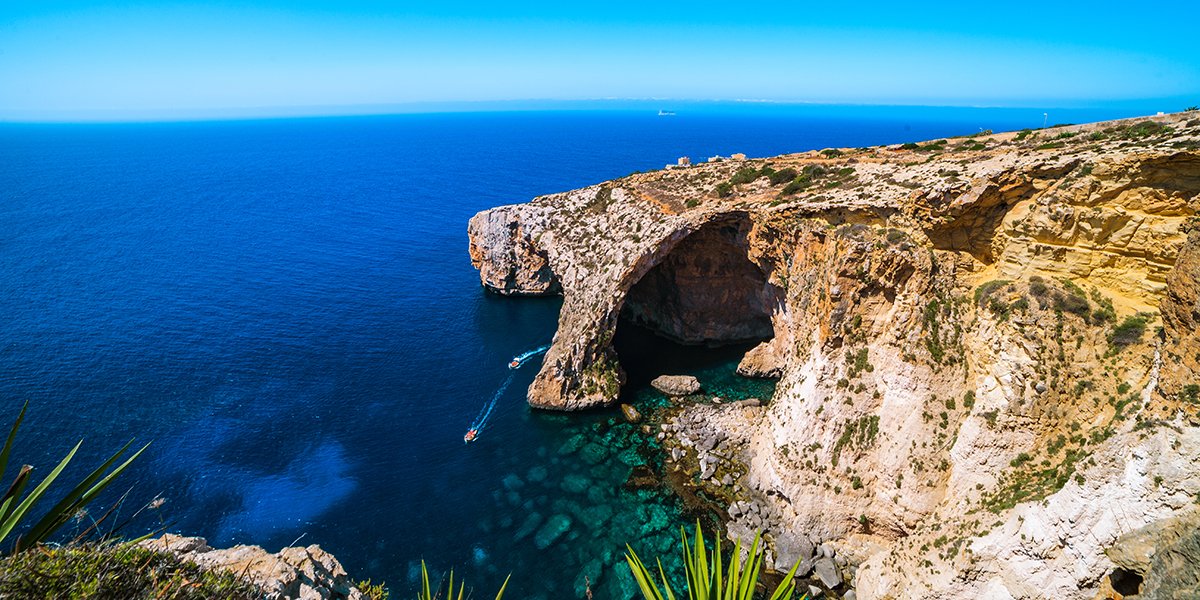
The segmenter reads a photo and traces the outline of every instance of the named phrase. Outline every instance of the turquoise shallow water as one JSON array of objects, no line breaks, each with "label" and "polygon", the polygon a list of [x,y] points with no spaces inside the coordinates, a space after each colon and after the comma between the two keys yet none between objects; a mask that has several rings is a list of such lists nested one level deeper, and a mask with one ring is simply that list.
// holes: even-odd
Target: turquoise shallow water
[{"label": "turquoise shallow water", "polygon": [[[213,544],[254,543],[273,549],[292,543],[318,543],[338,556],[353,575],[387,581],[404,592],[423,557],[438,573],[453,566],[485,590],[513,572],[512,598],[574,598],[578,575],[596,573],[598,598],[620,598],[627,590],[619,558],[624,542],[663,551],[689,516],[662,490],[626,490],[625,477],[642,461],[653,460],[653,446],[611,410],[567,416],[531,411],[523,400],[539,359],[517,371],[477,442],[465,447],[461,436],[509,375],[508,359],[547,342],[554,334],[560,299],[502,299],[484,293],[466,255],[465,222],[479,210],[661,166],[683,155],[701,157],[738,152],[762,156],[829,146],[857,146],[1041,125],[1042,110],[1018,110],[729,107],[663,118],[640,112],[501,113],[187,123],[0,126],[0,410],[13,416],[25,399],[32,403],[18,460],[47,467],[80,438],[87,440],[71,471],[76,475],[133,436],[154,444],[128,474],[131,504],[166,497],[160,516],[176,531],[208,537]],[[737,355],[664,349],[640,357],[627,348],[632,400],[644,409],[663,400],[639,385],[654,370],[691,370],[716,394],[768,397],[767,383],[740,380],[731,373]],[[159,513],[131,525],[130,535],[157,527]],[[1119,114],[1061,113],[1061,119],[1079,122]],[[529,534],[521,529],[533,512],[542,518]]]}]

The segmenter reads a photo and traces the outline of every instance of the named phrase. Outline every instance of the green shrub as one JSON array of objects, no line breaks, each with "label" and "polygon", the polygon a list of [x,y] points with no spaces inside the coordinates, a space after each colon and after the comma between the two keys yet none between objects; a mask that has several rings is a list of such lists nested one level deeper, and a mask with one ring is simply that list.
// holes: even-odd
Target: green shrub
[{"label": "green shrub", "polygon": [[1123,322],[1113,328],[1109,336],[1109,342],[1114,351],[1118,351],[1132,345],[1140,342],[1145,330],[1151,316],[1145,313],[1140,313],[1127,317]]},{"label": "green shrub", "polygon": [[1196,384],[1189,384],[1182,387],[1180,394],[1180,399],[1186,402],[1193,404],[1200,403],[1200,385]]},{"label": "green shrub", "polygon": [[774,171],[768,175],[769,180],[772,185],[778,185],[792,180],[796,178],[798,174],[796,170],[792,168],[785,168],[777,171]]},{"label": "green shrub", "polygon": [[977,305],[982,305],[983,301],[987,300],[991,294],[1009,284],[1009,280],[998,279],[986,282],[977,287],[974,293],[974,300]]},{"label": "green shrub", "polygon": [[732,195],[734,190],[734,185],[730,182],[722,182],[717,185],[716,190],[717,196],[723,198],[728,197]]},{"label": "green shrub", "polygon": [[761,171],[752,167],[743,167],[734,174],[730,180],[730,184],[744,184],[749,183],[757,179],[761,176]]},{"label": "green shrub", "polygon": [[1029,287],[1030,293],[1036,296],[1044,296],[1048,292],[1048,288],[1044,282],[1044,279],[1039,276],[1034,275],[1029,278],[1030,283]]}]

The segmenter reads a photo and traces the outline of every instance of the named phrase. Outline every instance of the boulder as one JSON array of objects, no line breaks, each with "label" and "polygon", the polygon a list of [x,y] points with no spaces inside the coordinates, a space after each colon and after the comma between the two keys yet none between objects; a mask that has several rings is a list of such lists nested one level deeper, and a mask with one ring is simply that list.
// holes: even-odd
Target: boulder
[{"label": "boulder", "polygon": [[811,541],[805,536],[782,535],[775,541],[775,559],[774,566],[775,570],[785,572],[798,561],[803,561],[813,556],[814,547]]},{"label": "boulder", "polygon": [[826,588],[833,589],[842,583],[841,577],[835,562],[830,558],[824,557],[814,562],[814,572],[816,577]]},{"label": "boulder", "polygon": [[651,385],[656,389],[669,396],[684,396],[697,393],[701,388],[700,382],[695,377],[686,375],[679,375],[675,376],[667,375],[663,375],[652,380]]},{"label": "boulder", "polygon": [[641,421],[642,417],[639,411],[633,406],[629,404],[621,404],[620,407],[623,415],[627,422],[633,423],[637,423]]},{"label": "boulder", "polygon": [[760,344],[746,353],[740,362],[736,370],[738,374],[746,377],[769,378],[779,378],[782,372],[782,362],[776,350],[772,339]]}]

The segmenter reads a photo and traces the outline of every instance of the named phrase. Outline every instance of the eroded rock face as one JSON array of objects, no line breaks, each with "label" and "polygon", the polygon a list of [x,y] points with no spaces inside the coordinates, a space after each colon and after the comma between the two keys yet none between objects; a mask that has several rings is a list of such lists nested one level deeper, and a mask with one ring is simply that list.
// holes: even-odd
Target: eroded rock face
[{"label": "eroded rock face", "polygon": [[547,295],[561,292],[561,287],[550,266],[546,252],[537,245],[543,230],[542,221],[533,217],[533,212],[501,208],[477,214],[469,223],[470,243],[469,251],[473,266],[480,270],[481,278],[486,289],[502,295]]},{"label": "eroded rock face", "polygon": [[[1128,532],[1180,513],[1200,494],[1200,299],[1200,240],[1188,229],[1200,206],[1200,119],[1184,114],[1070,127],[1020,136],[1008,134],[949,140],[916,150],[888,147],[843,151],[841,157],[810,153],[641,174],[507,208],[472,221],[472,246],[505,249],[478,254],[485,287],[532,279],[548,267],[565,298],[554,343],[528,394],[533,406],[569,410],[613,403],[625,379],[612,339],[623,312],[669,337],[694,343],[729,340],[750,331],[761,340],[738,367],[746,375],[780,377],[773,399],[726,433],[746,471],[735,483],[774,545],[788,549],[809,538],[837,549],[861,598],[916,597],[1091,598],[1114,565],[1104,552]],[[792,195],[766,178],[725,186],[738,168],[805,172],[803,190]],[[711,463],[694,465],[709,485],[727,485]],[[527,239],[540,258],[519,265]],[[749,531],[741,511],[729,531]],[[478,224],[518,222],[497,233]],[[724,405],[703,411],[750,411],[746,407]]]},{"label": "eroded rock face", "polygon": [[272,555],[260,547],[239,545],[228,549],[215,549],[209,546],[204,538],[165,534],[159,538],[143,541],[140,545],[149,549],[173,554],[182,559],[210,569],[220,569],[244,576],[262,589],[267,600],[360,600],[365,597],[353,584],[337,559],[316,545],[285,548]]},{"label": "eroded rock face", "polygon": [[623,316],[669,339],[687,344],[735,342],[768,338],[774,334],[771,316],[779,297],[778,290],[767,281],[766,274],[748,259],[747,221],[739,219],[728,222],[711,222],[682,240],[667,257],[648,272],[628,291],[622,312]]}]

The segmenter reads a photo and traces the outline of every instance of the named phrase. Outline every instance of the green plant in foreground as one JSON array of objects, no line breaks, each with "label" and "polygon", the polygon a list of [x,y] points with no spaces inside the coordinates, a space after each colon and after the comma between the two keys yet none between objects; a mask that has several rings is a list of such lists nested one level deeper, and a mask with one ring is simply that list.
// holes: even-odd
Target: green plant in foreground
[{"label": "green plant in foreground", "polygon": [[125,543],[106,543],[56,547],[42,546],[35,551],[23,552],[0,559],[0,597],[33,600],[86,600],[109,599],[134,600],[257,600],[263,598],[263,591],[251,582],[235,573],[218,569],[206,569],[166,553],[158,552]]},{"label": "green plant in foreground", "polygon": [[[442,600],[441,582],[435,587],[431,588],[429,576],[425,562],[421,561],[421,588],[418,593],[418,600]],[[445,600],[462,600],[467,597],[466,593],[465,582],[461,581],[456,594],[455,590],[453,569],[448,574],[448,584],[446,590]],[[511,576],[506,578],[496,596],[496,600],[501,600]]]},{"label": "green plant in foreground", "polygon": [[[737,560],[741,555],[741,541],[737,543],[730,558],[727,570],[723,568],[723,557],[720,538],[716,538],[711,555],[707,551],[702,532],[697,522],[694,541],[690,544],[685,530],[681,528],[682,547],[687,589],[687,599],[692,600],[751,600],[763,565],[765,549],[761,545],[758,533],[745,561]],[[676,595],[662,567],[661,561],[657,561],[659,574],[664,591],[660,590],[652,575],[633,549],[627,545],[626,560],[645,600],[675,600]],[[769,600],[789,600],[793,597],[796,586],[794,575],[799,565],[797,561],[771,596]],[[800,600],[808,598],[806,593]]]},{"label": "green plant in foreground", "polygon": [[[144,446],[118,466],[109,470],[132,444],[132,439],[73,488],[39,520],[18,536],[10,552],[14,554],[43,542],[65,524],[98,495],[145,450],[148,445]],[[43,497],[47,489],[58,477],[70,462],[82,444],[82,439],[59,463],[55,468],[22,499],[23,494],[30,481],[33,467],[25,464],[18,471],[10,486],[0,499],[0,544],[16,530],[27,522],[31,510]],[[18,431],[28,406],[27,402],[13,424],[0,455],[0,476],[4,473]]]}]

